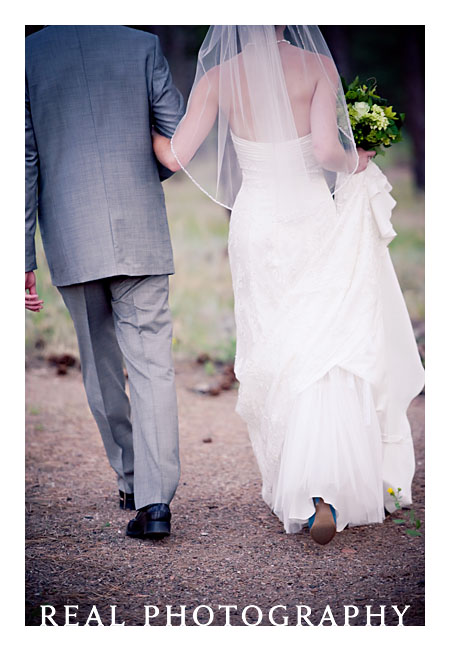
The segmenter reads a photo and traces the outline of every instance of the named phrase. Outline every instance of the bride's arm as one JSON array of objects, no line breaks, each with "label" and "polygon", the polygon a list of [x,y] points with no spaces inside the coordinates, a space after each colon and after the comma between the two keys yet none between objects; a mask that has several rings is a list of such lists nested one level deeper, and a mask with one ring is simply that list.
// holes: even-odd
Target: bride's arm
[{"label": "bride's arm", "polygon": [[[317,160],[325,169],[338,172],[343,171],[351,171],[351,159],[340,143],[336,115],[336,93],[333,87],[336,80],[330,80],[328,76],[321,75],[316,86],[311,105],[311,129],[314,154]],[[353,155],[353,167],[355,166],[354,153]]]},{"label": "bride's arm", "polygon": [[153,147],[156,156],[162,165],[173,171],[177,171],[187,165],[205,139],[214,124],[218,110],[217,96],[214,85],[215,77],[214,72],[210,70],[198,83],[190,98],[186,113],[179,125],[172,140],[173,149],[177,156],[173,153],[170,139],[165,137],[154,130],[152,131]]},{"label": "bride's arm", "polygon": [[362,172],[367,166],[369,159],[375,155],[374,151],[368,152],[359,148],[357,149],[358,161],[356,159],[354,150],[346,151],[340,142],[337,124],[336,111],[336,92],[338,84],[337,70],[330,66],[326,66],[317,83],[311,105],[311,130],[314,154],[320,165],[329,171],[353,173],[357,162],[356,172]]},{"label": "bride's arm", "polygon": [[170,139],[160,134],[153,128],[152,131],[152,140],[154,153],[160,163],[171,171],[175,172],[181,169],[178,163],[172,153],[170,143]]}]

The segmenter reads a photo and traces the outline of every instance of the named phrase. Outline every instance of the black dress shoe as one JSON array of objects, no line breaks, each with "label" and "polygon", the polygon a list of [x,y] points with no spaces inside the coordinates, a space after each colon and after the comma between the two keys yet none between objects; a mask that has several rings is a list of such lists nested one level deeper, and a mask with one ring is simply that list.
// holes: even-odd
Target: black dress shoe
[{"label": "black dress shoe", "polygon": [[124,493],[123,491],[119,490],[119,505],[121,509],[132,510],[136,510],[134,498],[134,494],[132,493]]},{"label": "black dress shoe", "polygon": [[170,531],[171,512],[168,504],[158,503],[149,505],[138,510],[136,517],[131,520],[127,525],[126,534],[131,537],[142,538],[159,539],[169,535]]}]

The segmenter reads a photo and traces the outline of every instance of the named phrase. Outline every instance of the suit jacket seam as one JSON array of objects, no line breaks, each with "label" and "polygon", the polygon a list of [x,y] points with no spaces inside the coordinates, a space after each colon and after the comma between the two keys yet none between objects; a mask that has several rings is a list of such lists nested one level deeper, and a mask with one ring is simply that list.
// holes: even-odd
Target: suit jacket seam
[{"label": "suit jacket seam", "polygon": [[94,112],[92,104],[90,89],[87,76],[83,50],[77,27],[75,25],[75,31],[80,49],[80,53],[85,80],[91,115],[96,144],[99,157],[99,161],[104,191],[105,199],[107,207],[111,238],[112,243],[115,267],[117,267],[116,250],[116,245],[113,231],[110,206],[106,185],[102,158],[100,150]]}]

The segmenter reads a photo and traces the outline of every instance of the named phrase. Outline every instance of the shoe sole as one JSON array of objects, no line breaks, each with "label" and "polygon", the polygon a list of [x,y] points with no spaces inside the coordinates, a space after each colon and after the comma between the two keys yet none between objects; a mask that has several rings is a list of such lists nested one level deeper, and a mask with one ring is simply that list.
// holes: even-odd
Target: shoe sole
[{"label": "shoe sole", "polygon": [[159,540],[170,535],[170,524],[166,522],[151,521],[147,523],[143,531],[136,532],[132,532],[126,531],[126,535],[134,538]]},{"label": "shoe sole", "polygon": [[316,513],[314,522],[310,530],[311,536],[316,543],[323,545],[329,543],[336,533],[336,527],[330,506],[322,501],[321,497],[319,501],[316,505]]}]

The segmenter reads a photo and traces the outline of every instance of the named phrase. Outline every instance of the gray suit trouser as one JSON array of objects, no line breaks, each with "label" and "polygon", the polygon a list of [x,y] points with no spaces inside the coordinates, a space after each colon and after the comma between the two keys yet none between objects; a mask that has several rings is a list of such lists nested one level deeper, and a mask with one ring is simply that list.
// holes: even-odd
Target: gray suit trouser
[{"label": "gray suit trouser", "polygon": [[[89,405],[100,431],[110,464],[117,474],[119,489],[135,495],[136,509],[154,503],[170,503],[179,481],[178,418],[171,347],[172,343],[172,324],[168,301],[168,275],[151,275],[147,276],[118,276],[72,285],[58,287],[73,320],[78,339],[83,379]],[[131,406],[125,391],[123,358],[128,372]]]}]

